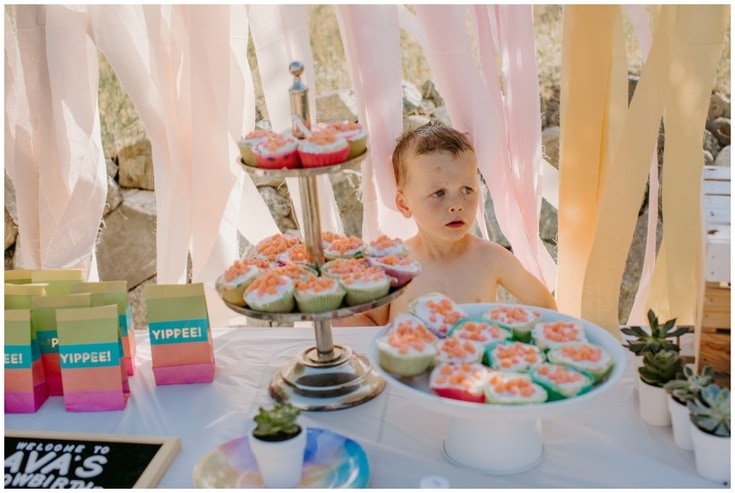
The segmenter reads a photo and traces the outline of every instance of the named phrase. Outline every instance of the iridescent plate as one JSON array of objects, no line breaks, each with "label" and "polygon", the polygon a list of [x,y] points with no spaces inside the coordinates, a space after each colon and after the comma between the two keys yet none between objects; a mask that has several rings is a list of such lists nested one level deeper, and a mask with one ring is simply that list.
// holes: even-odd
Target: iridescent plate
[{"label": "iridescent plate", "polygon": [[[304,457],[304,467],[299,487],[308,488],[364,488],[368,486],[370,471],[367,456],[361,446],[356,442],[342,435],[328,430],[316,428],[307,428],[307,444]],[[220,445],[205,455],[195,466],[193,476],[195,486],[201,488],[260,488],[264,487],[255,458],[250,448],[248,435],[243,435]]]}]

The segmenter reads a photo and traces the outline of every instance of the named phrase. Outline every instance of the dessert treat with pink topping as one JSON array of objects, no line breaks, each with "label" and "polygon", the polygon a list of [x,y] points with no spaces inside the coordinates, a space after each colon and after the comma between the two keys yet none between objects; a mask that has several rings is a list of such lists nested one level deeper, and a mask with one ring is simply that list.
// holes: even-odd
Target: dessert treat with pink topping
[{"label": "dessert treat with pink topping", "polygon": [[349,145],[349,150],[347,159],[352,159],[360,155],[366,151],[367,145],[368,132],[358,122],[352,122],[344,121],[331,123],[330,127],[335,130],[338,136],[346,139]]},{"label": "dessert treat with pink topping", "polygon": [[408,304],[409,312],[424,320],[428,328],[438,336],[442,338],[446,337],[452,326],[462,319],[468,316],[461,307],[444,294],[434,292],[416,298]]},{"label": "dessert treat with pink topping", "polygon": [[463,319],[453,326],[448,336],[454,338],[470,340],[482,344],[485,348],[497,342],[507,340],[511,338],[511,332],[508,330],[483,320]]},{"label": "dessert treat with pink topping", "polygon": [[242,260],[237,260],[226,270],[224,274],[217,279],[215,285],[221,297],[227,302],[239,306],[245,306],[245,302],[243,297],[245,289],[268,268],[270,264],[266,261],[261,259],[244,259]]},{"label": "dessert treat with pink topping", "polygon": [[401,287],[418,275],[421,271],[421,266],[419,262],[410,259],[406,257],[401,257],[394,255],[389,255],[381,257],[365,257],[369,265],[383,269],[391,279],[391,286],[395,288]]},{"label": "dessert treat with pink topping", "polygon": [[528,374],[502,371],[490,371],[486,379],[486,385],[484,386],[486,401],[489,404],[517,405],[543,403],[548,399],[548,393],[542,386],[534,382]]},{"label": "dessert treat with pink topping", "polygon": [[533,381],[546,389],[548,393],[549,401],[559,400],[580,395],[588,391],[592,388],[595,378],[586,372],[567,366],[548,363],[544,363],[531,370],[530,375]]},{"label": "dessert treat with pink topping", "polygon": [[480,363],[484,355],[484,345],[471,340],[448,337],[443,339],[439,339],[436,343],[437,353],[435,360],[437,364],[445,362],[458,363]]},{"label": "dessert treat with pink topping", "polygon": [[350,306],[358,305],[374,301],[387,295],[390,290],[390,279],[382,269],[375,267],[366,267],[365,269],[354,272],[342,274],[339,279],[346,291],[345,302]]},{"label": "dessert treat with pink topping", "polygon": [[550,322],[537,323],[532,330],[532,339],[535,345],[544,350],[546,350],[568,342],[587,342],[583,325],[577,321],[554,321]]},{"label": "dessert treat with pink topping", "polygon": [[298,144],[298,152],[301,164],[304,168],[315,167],[328,166],[345,162],[349,152],[349,145],[346,139],[338,136],[334,130],[327,128],[313,131],[311,135],[300,140]]},{"label": "dessert treat with pink topping", "polygon": [[444,362],[434,367],[429,376],[429,387],[435,394],[446,398],[478,403],[484,403],[486,399],[484,389],[489,369],[479,363],[452,363]]},{"label": "dessert treat with pink topping", "polygon": [[502,327],[512,331],[513,338],[518,341],[530,343],[532,329],[540,317],[540,312],[520,305],[507,304],[509,305],[499,305],[490,309],[482,315],[483,318]]},{"label": "dessert treat with pink topping", "polygon": [[587,342],[570,342],[558,346],[549,350],[547,354],[548,361],[552,363],[569,366],[576,369],[589,372],[595,379],[595,382],[601,382],[607,375],[613,366],[614,362],[611,356],[600,346]]},{"label": "dessert treat with pink topping", "polygon": [[487,348],[486,352],[488,365],[495,370],[518,372],[527,372],[532,368],[546,362],[543,352],[537,346],[530,344],[517,341],[501,341]]},{"label": "dessert treat with pink topping", "polygon": [[342,303],[345,293],[344,289],[337,280],[329,277],[310,275],[307,279],[296,281],[294,297],[299,311],[305,313],[315,313],[336,310]]},{"label": "dessert treat with pink topping", "polygon": [[421,320],[409,314],[403,313],[395,317],[389,324],[384,335],[376,340],[377,355],[379,364],[384,370],[399,376],[409,377],[418,375],[428,370],[433,363],[436,352],[435,343],[437,339],[433,332],[429,331]]},{"label": "dessert treat with pink topping", "polygon": [[363,258],[349,258],[345,259],[337,259],[331,260],[323,264],[320,269],[322,275],[332,277],[339,279],[344,274],[348,274],[361,271],[369,267],[368,262]]},{"label": "dessert treat with pink topping", "polygon": [[308,258],[306,246],[304,243],[298,243],[277,256],[277,261],[282,264],[286,264],[293,263],[299,265],[311,265]]},{"label": "dessert treat with pink topping", "polygon": [[242,161],[249,166],[257,167],[258,165],[256,160],[252,152],[252,147],[253,147],[265,141],[267,137],[271,136],[274,132],[262,129],[255,129],[247,134],[237,143],[240,150]]},{"label": "dessert treat with pink topping", "polygon": [[273,133],[265,138],[265,140],[252,147],[251,151],[259,168],[270,169],[291,169],[298,168],[300,164],[298,151],[299,141],[292,137],[281,134]]},{"label": "dessert treat with pink topping", "polygon": [[341,258],[355,258],[361,255],[365,248],[365,244],[362,239],[356,236],[348,236],[338,235],[325,247],[323,252],[325,259],[330,260]]},{"label": "dessert treat with pink topping", "polygon": [[245,290],[244,299],[247,305],[254,310],[265,312],[280,313],[287,313],[292,311],[295,305],[294,297],[295,283],[291,278],[272,270],[265,273],[250,284]]},{"label": "dessert treat with pink topping", "polygon": [[399,238],[391,238],[386,235],[382,235],[372,241],[365,247],[364,256],[381,257],[392,255],[403,257],[409,256],[409,247]]},{"label": "dessert treat with pink topping", "polygon": [[302,280],[306,280],[309,276],[318,274],[315,271],[307,266],[291,263],[289,263],[273,267],[268,271],[273,271],[279,274],[287,276],[295,281]]},{"label": "dessert treat with pink topping", "polygon": [[300,239],[292,235],[278,233],[265,238],[257,243],[248,254],[249,257],[261,258],[273,263],[277,262],[280,255],[292,247],[300,243]]}]

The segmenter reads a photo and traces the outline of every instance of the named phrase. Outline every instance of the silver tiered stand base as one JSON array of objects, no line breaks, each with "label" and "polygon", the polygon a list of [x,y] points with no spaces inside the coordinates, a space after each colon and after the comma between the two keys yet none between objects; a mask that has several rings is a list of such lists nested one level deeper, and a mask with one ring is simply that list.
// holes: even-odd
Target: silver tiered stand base
[{"label": "silver tiered stand base", "polygon": [[[371,399],[380,393],[385,387],[385,379],[374,370],[368,357],[354,352],[351,348],[332,343],[331,320],[346,317],[385,305],[400,295],[407,287],[392,289],[386,297],[362,305],[345,307],[330,312],[312,313],[268,313],[255,311],[225,302],[231,309],[246,316],[265,320],[286,322],[313,321],[316,344],[305,349],[292,360],[280,368],[271,379],[269,389],[271,397],[279,402],[289,401],[300,409],[312,411],[324,411],[341,409],[358,405]],[[357,168],[364,158],[364,154],[342,164],[326,167],[271,170],[247,166],[238,158],[239,163],[247,173],[255,176],[298,177],[303,215],[302,231],[308,256],[319,269],[324,263],[316,179],[319,175]]]}]

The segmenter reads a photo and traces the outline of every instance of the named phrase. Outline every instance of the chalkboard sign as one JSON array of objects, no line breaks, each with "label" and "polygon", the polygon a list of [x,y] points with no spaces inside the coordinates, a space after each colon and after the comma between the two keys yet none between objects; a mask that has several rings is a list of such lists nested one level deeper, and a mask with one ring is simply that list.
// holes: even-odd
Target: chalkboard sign
[{"label": "chalkboard sign", "polygon": [[149,488],[155,486],[180,449],[179,438],[120,435],[111,435],[5,430],[5,488]]}]

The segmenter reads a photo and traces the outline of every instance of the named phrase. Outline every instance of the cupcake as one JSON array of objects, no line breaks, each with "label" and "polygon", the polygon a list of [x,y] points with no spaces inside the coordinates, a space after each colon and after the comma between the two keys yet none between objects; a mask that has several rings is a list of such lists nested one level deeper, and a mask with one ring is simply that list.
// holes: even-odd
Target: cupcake
[{"label": "cupcake", "polygon": [[366,267],[365,269],[354,272],[342,274],[339,279],[346,291],[346,296],[345,298],[347,305],[352,306],[358,305],[374,301],[387,295],[390,290],[390,279],[383,270],[375,267]]},{"label": "cupcake", "polygon": [[272,135],[272,132],[264,129],[255,129],[242,138],[238,143],[238,146],[240,150],[242,161],[249,166],[257,167],[257,163],[252,151],[252,147],[265,141],[268,136]]},{"label": "cupcake", "polygon": [[395,238],[391,238],[386,235],[382,235],[372,241],[364,248],[364,256],[381,257],[392,255],[402,257],[406,257],[409,252],[409,248],[401,239]]},{"label": "cupcake", "polygon": [[310,275],[306,280],[296,280],[294,297],[299,311],[305,313],[314,313],[335,310],[341,305],[345,295],[345,291],[338,281],[332,278],[321,276]]},{"label": "cupcake", "polygon": [[303,168],[327,166],[346,162],[349,150],[349,146],[347,142],[344,138],[337,136],[336,132],[326,129],[313,131],[311,135],[299,140],[298,147],[298,154]]},{"label": "cupcake", "polygon": [[518,305],[499,305],[489,310],[482,315],[483,318],[504,328],[511,330],[514,339],[523,342],[531,342],[531,330],[540,317],[540,312]]},{"label": "cupcake", "polygon": [[291,169],[299,167],[299,156],[298,151],[299,141],[292,137],[274,133],[264,139],[265,140],[252,147],[251,151],[255,158],[258,167],[266,169]]},{"label": "cupcake", "polygon": [[594,378],[586,372],[567,366],[548,363],[544,363],[531,370],[529,374],[534,382],[545,388],[549,396],[548,400],[551,401],[559,400],[580,395],[588,391],[592,388],[594,382]]},{"label": "cupcake", "polygon": [[448,337],[449,338],[439,339],[436,344],[437,353],[435,359],[436,363],[450,362],[453,363],[480,363],[484,355],[484,345],[471,340]]},{"label": "cupcake", "polygon": [[245,289],[256,279],[265,272],[268,266],[268,262],[260,259],[244,259],[235,261],[216,282],[216,288],[223,300],[229,303],[239,306],[245,306],[245,302],[243,297]]},{"label": "cupcake", "polygon": [[338,279],[343,275],[361,271],[369,267],[368,263],[365,259],[349,258],[347,259],[336,259],[325,262],[320,268],[321,274]]},{"label": "cupcake", "polygon": [[394,255],[389,255],[382,257],[365,257],[369,265],[383,269],[391,279],[391,286],[395,288],[401,287],[410,281],[421,272],[421,264],[416,261],[410,260],[406,257],[401,257]]},{"label": "cupcake", "polygon": [[386,371],[396,375],[408,377],[418,375],[425,372],[432,365],[436,353],[435,342],[437,338],[432,332],[428,330],[423,322],[410,314],[403,313],[396,316],[389,324],[384,335],[376,339],[376,347],[379,365]]},{"label": "cupcake", "polygon": [[540,403],[545,402],[548,398],[548,393],[542,386],[534,382],[528,374],[500,371],[490,371],[486,380],[484,388],[487,403],[492,404],[515,405]]},{"label": "cupcake", "polygon": [[465,340],[470,340],[482,344],[485,348],[497,342],[506,340],[511,338],[511,331],[482,320],[463,319],[453,326],[449,333],[449,337]]},{"label": "cupcake", "polygon": [[257,243],[249,253],[249,257],[261,258],[269,261],[270,262],[277,262],[280,255],[300,242],[299,238],[292,235],[278,233],[265,238]]},{"label": "cupcake", "polygon": [[307,266],[293,263],[285,264],[270,268],[268,272],[274,272],[281,275],[285,275],[295,281],[304,280],[308,279],[311,275],[317,275],[317,272]]},{"label": "cupcake", "polygon": [[569,342],[587,342],[583,326],[579,321],[555,321],[551,322],[537,323],[532,330],[532,339],[535,345],[544,350]]},{"label": "cupcake", "polygon": [[347,159],[352,159],[362,154],[366,151],[367,145],[368,132],[359,123],[346,121],[342,122],[334,122],[329,126],[336,131],[337,135],[347,140],[349,148]]},{"label": "cupcake", "polygon": [[325,247],[323,252],[325,259],[330,260],[341,258],[355,258],[361,255],[365,247],[364,243],[360,237],[340,235],[333,237],[332,241]]},{"label": "cupcake", "polygon": [[461,319],[467,317],[467,314],[455,303],[450,298],[443,294],[434,292],[416,298],[409,303],[408,307],[410,312],[425,321],[428,328],[441,338],[446,337],[451,327]]},{"label": "cupcake", "polygon": [[594,378],[596,383],[602,381],[607,375],[612,368],[614,363],[612,357],[601,347],[591,343],[585,342],[570,342],[558,346],[549,350],[547,356],[549,362],[567,366],[590,373]]},{"label": "cupcake", "polygon": [[307,253],[306,245],[303,243],[297,243],[297,244],[289,248],[285,251],[277,255],[277,261],[281,264],[287,264],[291,263],[299,265],[311,265]]},{"label": "cupcake", "polygon": [[291,278],[272,270],[265,273],[250,284],[245,290],[244,299],[247,305],[254,310],[265,312],[282,313],[287,313],[292,311],[295,305],[294,297],[295,283]]},{"label": "cupcake", "polygon": [[489,347],[486,352],[488,364],[492,369],[505,371],[518,372],[526,372],[546,361],[541,350],[536,346],[531,344],[515,341],[502,341]]},{"label": "cupcake", "polygon": [[489,372],[488,368],[478,363],[441,363],[434,367],[429,376],[429,387],[435,394],[446,398],[478,403],[485,403],[485,397],[484,386]]}]

